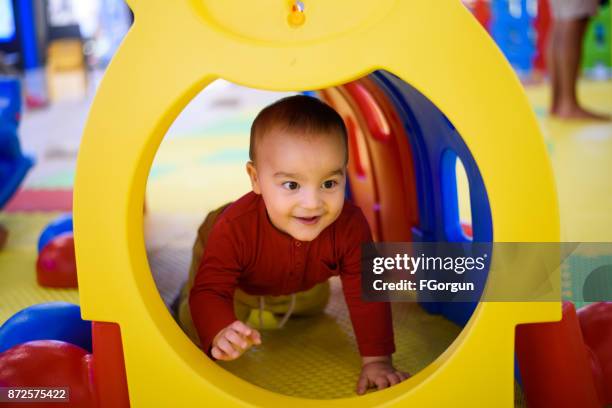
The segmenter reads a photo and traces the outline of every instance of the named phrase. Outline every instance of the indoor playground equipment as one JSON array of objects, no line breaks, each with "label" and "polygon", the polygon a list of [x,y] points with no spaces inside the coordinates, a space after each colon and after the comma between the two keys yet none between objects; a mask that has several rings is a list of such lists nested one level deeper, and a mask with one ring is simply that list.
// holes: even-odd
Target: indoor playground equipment
[{"label": "indoor playground equipment", "polygon": [[[490,33],[508,60],[521,75],[529,74],[535,71],[546,72],[546,49],[549,32],[552,22],[549,0],[463,0],[477,19]],[[583,47],[582,68],[584,73],[590,77],[597,79],[604,79],[610,77],[612,70],[610,31],[610,5],[603,3],[597,15],[591,18],[584,40]]]},{"label": "indoor playground equipment", "polygon": [[38,256],[36,266],[37,281],[39,285],[47,287],[62,288],[78,288],[77,278],[74,239],[72,232],[67,232],[59,235],[42,248]]},{"label": "indoor playground equipment", "polygon": [[91,322],[80,320],[80,306],[65,302],[50,302],[52,303],[37,304],[23,309],[15,314],[0,326],[0,354],[16,346],[30,341],[47,340],[63,341],[82,348],[88,352],[92,351],[91,338]]},{"label": "indoor playground equipment", "polygon": [[17,133],[21,114],[21,87],[18,78],[0,76],[0,208],[3,207],[16,191],[29,170],[33,164],[33,160],[22,153]]},{"label": "indoor playground equipment", "polygon": [[538,33],[535,29],[535,22],[537,17],[538,7],[538,0],[499,0],[491,2],[491,11],[490,34],[502,50],[510,62],[519,73],[527,73],[532,70],[536,52],[537,37]]},{"label": "indoor playground equipment", "polygon": [[77,279],[76,264],[73,231],[73,222],[71,214],[65,214],[60,216],[45,227],[40,236],[38,242],[38,256],[36,264],[37,279],[38,283],[42,286],[58,288],[78,288]]},{"label": "indoor playground equipment", "polygon": [[605,407],[612,403],[612,302],[593,303],[576,311],[572,302],[564,302],[562,322],[519,326],[517,330],[517,355],[519,362],[523,386],[528,406],[536,408],[555,407]]},{"label": "indoor playground equipment", "polygon": [[[482,178],[468,149],[454,127],[443,114],[422,94],[396,77],[386,72],[378,71],[365,78],[340,86],[321,91],[322,97],[344,116],[349,136],[349,141],[353,155],[349,163],[350,190],[354,200],[359,203],[372,228],[374,239],[384,241],[464,242],[474,240],[478,242],[490,242],[492,238],[491,213]],[[466,325],[475,307],[473,303],[420,302],[427,311],[441,314],[459,325]],[[459,216],[456,168],[459,159],[467,173],[472,212],[475,216],[471,225],[462,224]],[[418,163],[413,163],[413,155],[419,158]],[[398,183],[384,182],[396,178]]]},{"label": "indoor playground equipment", "polygon": [[58,217],[48,224],[42,231],[38,241],[37,247],[39,254],[46,245],[56,237],[61,234],[69,232],[73,232],[73,220],[71,214],[63,214]]},{"label": "indoor playground equipment", "polygon": [[490,33],[508,60],[515,68],[519,74],[530,74],[533,70],[545,71],[546,67],[545,54],[547,39],[551,21],[549,0],[463,0],[466,5],[485,29]]},{"label": "indoor playground equipment", "polygon": [[[558,223],[551,174],[534,118],[508,65],[465,10],[450,1],[434,13],[424,5],[346,2],[330,4],[313,0],[296,9],[270,0],[268,7],[252,12],[214,2],[180,2],[169,8],[162,2],[132,2],[138,20],[110,68],[96,99],[79,160],[76,191],[76,226],[83,316],[92,321],[93,355],[68,345],[29,343],[17,345],[10,356],[23,356],[24,346],[42,353],[44,362],[61,355],[93,371],[90,396],[101,406],[193,405],[199,401],[228,405],[320,405],[321,401],[295,399],[259,388],[233,376],[208,360],[180,331],[161,302],[146,263],[141,213],[146,176],[156,149],[170,123],[195,93],[218,76],[256,88],[279,90],[316,89],[343,114],[350,132],[350,182],[353,198],[363,207],[378,240],[519,241],[557,241]],[[326,401],[341,407],[390,403],[426,405],[501,406],[511,404],[514,331],[516,324],[559,319],[559,303],[507,304],[483,303],[475,306],[431,305],[448,318],[468,325],[450,348],[431,365],[400,386],[358,398]],[[455,173],[457,159],[464,165],[470,185],[472,225],[462,226],[458,216]],[[510,114],[496,103],[498,94],[505,94],[518,109]],[[108,176],[97,171],[110,154],[118,160]],[[433,46],[441,51],[435,62],[418,61]],[[212,45],[205,54],[192,53],[190,46],[201,41]],[[422,23],[436,17],[446,29],[432,31]],[[407,38],[397,50],[376,45],[397,43],[397,38]],[[151,57],[160,63],[142,71]],[[177,67],[168,62],[178,58],[185,62]],[[252,62],[250,71],[243,71],[244,61]],[[157,36],[173,41],[149,42]],[[67,367],[65,376],[73,375],[76,369]],[[476,58],[482,66],[468,63]]]},{"label": "indoor playground equipment", "polygon": [[[400,115],[393,126],[404,126],[405,133],[422,132],[409,138],[414,169],[417,195],[403,199],[405,234],[443,234],[468,239],[456,218],[456,208],[440,198],[454,189],[440,181],[440,172],[452,175],[453,164],[459,156],[468,173],[477,204],[472,210],[473,238],[500,241],[559,241],[559,224],[553,177],[537,124],[514,73],[480,25],[458,1],[440,0],[434,8],[429,2],[303,0],[298,8],[290,1],[265,0],[252,8],[237,0],[184,0],[171,3],[159,0],[131,0],[136,22],[110,65],[94,102],[79,154],[75,191],[75,235],[83,318],[93,321],[93,368],[99,406],[189,406],[203,402],[223,406],[321,406],[321,401],[289,397],[259,388],[227,372],[209,359],[183,334],[159,297],[146,260],[142,213],[146,180],[155,152],[169,126],[193,96],[218,77],[256,89],[283,90],[325,89],[349,83],[378,70],[370,79]],[[364,396],[325,401],[334,406],[373,406],[393,403],[400,406],[513,406],[514,332],[518,324],[560,320],[561,308],[559,302],[537,303],[479,303],[458,338],[437,360],[402,384]],[[395,232],[385,222],[389,213],[383,205],[388,182],[405,192],[408,184],[396,178],[365,186],[378,193],[380,198],[369,198],[381,238]],[[408,155],[373,146],[369,161],[364,153],[359,167],[352,157],[351,167],[366,177],[384,153],[397,168]],[[416,100],[419,93],[444,114],[444,122]],[[341,87],[328,93],[345,93],[363,105],[368,96],[351,94]],[[371,136],[397,144],[382,127]],[[429,192],[417,180],[432,176],[436,186]],[[440,214],[453,224],[425,225]],[[440,194],[433,203],[419,202],[419,195]],[[119,378],[124,362],[127,387]],[[430,204],[440,206],[430,217]],[[353,138],[352,147],[359,149],[359,139]],[[431,154],[444,154],[431,162]]]},{"label": "indoor playground equipment", "polygon": [[610,3],[598,10],[599,12],[591,21],[585,35],[582,68],[587,75],[597,78],[609,78],[612,74],[612,43],[611,18]]}]

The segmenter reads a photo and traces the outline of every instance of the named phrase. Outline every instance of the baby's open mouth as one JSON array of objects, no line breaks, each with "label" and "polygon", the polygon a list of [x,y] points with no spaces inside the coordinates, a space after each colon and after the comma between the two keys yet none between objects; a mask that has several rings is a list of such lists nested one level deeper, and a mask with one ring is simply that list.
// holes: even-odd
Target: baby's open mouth
[{"label": "baby's open mouth", "polygon": [[295,217],[298,221],[302,223],[307,225],[311,225],[317,223],[321,216],[315,216],[311,217]]}]

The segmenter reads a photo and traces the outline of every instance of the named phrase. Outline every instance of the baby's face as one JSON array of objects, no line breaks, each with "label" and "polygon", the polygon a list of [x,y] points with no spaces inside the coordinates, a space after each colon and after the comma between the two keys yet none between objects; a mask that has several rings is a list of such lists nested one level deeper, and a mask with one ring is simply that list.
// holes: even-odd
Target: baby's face
[{"label": "baby's face", "polygon": [[254,192],[262,195],[271,222],[278,229],[301,241],[310,241],[316,238],[323,230],[337,219],[343,207],[346,178],[345,147],[341,137],[335,135],[319,134],[297,135],[289,134],[285,131],[272,129],[256,145],[256,164],[248,163],[247,168],[252,184]]}]

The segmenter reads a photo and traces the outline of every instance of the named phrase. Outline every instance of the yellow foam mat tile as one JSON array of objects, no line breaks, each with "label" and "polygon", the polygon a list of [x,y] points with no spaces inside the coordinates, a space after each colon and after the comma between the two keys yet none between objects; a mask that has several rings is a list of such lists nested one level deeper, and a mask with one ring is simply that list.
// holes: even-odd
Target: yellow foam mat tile
[{"label": "yellow foam mat tile", "polygon": [[[561,223],[561,240],[570,242],[591,241],[607,242],[612,241],[612,172],[612,122],[603,122],[572,120],[561,120],[542,114],[538,119],[547,144],[554,172],[558,194]],[[578,87],[579,98],[587,108],[597,112],[612,114],[612,81],[595,81],[581,80]],[[543,84],[526,88],[527,94],[536,111],[547,112],[550,98],[550,85]]]},{"label": "yellow foam mat tile", "polygon": [[7,244],[4,249],[0,251],[0,325],[15,313],[34,304],[57,301],[64,301],[79,304],[78,290],[74,289],[50,289],[39,286],[36,281],[37,240],[42,229],[51,221],[57,217],[60,213],[0,213],[0,222],[9,232]]},{"label": "yellow foam mat tile", "polygon": [[[332,295],[324,314],[314,317],[295,317],[290,319],[283,329],[262,331],[263,340],[262,345],[252,349],[235,361],[218,363],[224,368],[241,378],[263,388],[295,397],[328,399],[353,396],[360,370],[360,361],[350,321],[338,279],[331,279]],[[414,303],[393,304],[393,314],[396,348],[394,363],[398,369],[411,373],[417,373],[440,355],[461,332],[459,327],[439,316],[429,315]]]}]

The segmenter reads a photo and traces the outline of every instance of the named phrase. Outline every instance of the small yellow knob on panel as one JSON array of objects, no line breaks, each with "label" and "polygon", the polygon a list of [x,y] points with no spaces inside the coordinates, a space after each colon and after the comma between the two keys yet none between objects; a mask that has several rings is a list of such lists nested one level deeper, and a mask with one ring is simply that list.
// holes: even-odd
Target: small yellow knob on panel
[{"label": "small yellow knob on panel", "polygon": [[304,5],[302,1],[295,1],[291,8],[291,11],[287,19],[290,26],[296,28],[303,25],[306,19],[304,11]]}]

